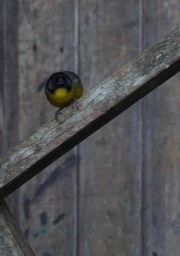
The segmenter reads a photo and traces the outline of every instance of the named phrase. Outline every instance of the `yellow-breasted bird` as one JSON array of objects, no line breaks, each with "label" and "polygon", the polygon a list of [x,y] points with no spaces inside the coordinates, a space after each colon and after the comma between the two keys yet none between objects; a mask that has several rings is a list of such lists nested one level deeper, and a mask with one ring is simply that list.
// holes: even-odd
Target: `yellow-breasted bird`
[{"label": "yellow-breasted bird", "polygon": [[61,109],[67,107],[74,101],[82,96],[83,92],[83,86],[80,79],[77,74],[74,73],[70,71],[61,71],[63,72],[58,72],[53,74],[46,80],[45,85],[45,93],[49,102],[54,106],[59,108]]}]

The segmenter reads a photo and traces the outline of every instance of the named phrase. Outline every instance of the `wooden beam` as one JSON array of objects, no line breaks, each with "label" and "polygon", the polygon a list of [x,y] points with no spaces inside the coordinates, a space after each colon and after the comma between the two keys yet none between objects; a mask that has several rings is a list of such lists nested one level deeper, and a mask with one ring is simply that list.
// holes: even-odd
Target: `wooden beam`
[{"label": "wooden beam", "polygon": [[34,254],[29,245],[23,236],[22,232],[21,231],[17,225],[16,222],[5,201],[0,201],[0,255],[25,256],[34,256]]},{"label": "wooden beam", "polygon": [[6,196],[54,161],[101,127],[107,123],[158,86],[177,73],[180,69],[180,25],[159,43],[145,51],[142,55],[136,58],[126,65],[119,71],[108,78],[91,91],[79,101],[79,110],[74,112],[70,107],[63,110],[63,116],[68,112],[72,111],[70,115],[68,114],[66,120],[62,123],[52,120],[42,127],[35,133],[23,142],[18,145],[1,157],[0,162],[0,197],[2,198]]}]

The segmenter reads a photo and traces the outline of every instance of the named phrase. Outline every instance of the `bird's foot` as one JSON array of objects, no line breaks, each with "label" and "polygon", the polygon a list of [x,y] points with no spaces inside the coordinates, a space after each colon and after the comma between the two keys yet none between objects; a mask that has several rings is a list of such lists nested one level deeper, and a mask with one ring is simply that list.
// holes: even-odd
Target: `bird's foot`
[{"label": "bird's foot", "polygon": [[72,114],[73,113],[78,110],[79,110],[79,102],[76,100],[74,100],[71,104],[71,105],[67,107],[62,109],[61,107],[60,109],[56,111],[55,116],[56,121],[60,122],[58,123],[63,123],[66,119],[70,117]]},{"label": "bird's foot", "polygon": [[59,108],[55,113],[55,120],[58,121],[58,116],[62,114],[62,108]]}]

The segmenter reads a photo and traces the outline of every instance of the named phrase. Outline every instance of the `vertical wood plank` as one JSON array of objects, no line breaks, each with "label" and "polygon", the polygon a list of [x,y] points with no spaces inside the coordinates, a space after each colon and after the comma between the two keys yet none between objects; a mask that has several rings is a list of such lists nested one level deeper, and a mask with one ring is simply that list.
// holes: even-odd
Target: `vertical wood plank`
[{"label": "vertical wood plank", "polygon": [[[19,22],[18,17],[19,17],[18,4],[18,0],[13,1],[13,0],[8,1],[2,0],[0,3],[0,57],[1,55],[0,62],[0,153],[4,152],[11,146],[17,143],[19,140],[18,123],[19,111],[18,82],[18,26]],[[17,202],[18,199],[15,194],[12,200]],[[16,206],[14,213],[18,214],[18,209]],[[11,198],[7,201],[11,203]]]},{"label": "vertical wood plank", "polygon": [[[143,136],[144,145],[143,150],[143,182],[144,180],[143,193],[143,256],[160,256],[179,255],[180,249],[180,207],[179,203],[180,193],[180,171],[180,157],[179,150],[180,138],[179,134],[180,124],[179,118],[180,114],[180,100],[179,82],[180,76],[178,74],[148,96],[143,100],[144,104],[143,111],[144,115],[143,122],[144,123]],[[144,48],[146,48],[158,40],[165,34],[178,25],[180,20],[179,16],[180,4],[179,0],[153,1],[146,0],[144,3]]]},{"label": "vertical wood plank", "polygon": [[[53,118],[56,110],[47,101],[43,92],[37,92],[38,85],[49,75],[53,72],[61,70],[75,70],[77,59],[75,62],[76,46],[74,42],[75,28],[74,22],[75,18],[75,5],[74,1],[68,0],[62,0],[48,1],[44,0],[36,1],[27,1],[19,0],[19,29],[18,33],[19,43],[19,111],[19,134],[20,140],[32,133],[42,124],[48,120]],[[49,255],[73,255],[76,247],[76,178],[77,164],[78,158],[74,149],[66,155],[19,189],[16,193],[19,203],[13,201],[14,195],[11,198],[11,207],[15,213],[18,207],[19,214],[16,216],[19,224],[32,247],[36,255],[46,256]]]},{"label": "vertical wood plank", "polygon": [[1,40],[0,45],[0,56],[1,54],[0,63],[0,122],[0,138],[0,152],[7,150],[11,146],[18,142],[18,137],[18,0],[12,1],[13,0],[7,1],[2,0],[0,3],[0,36]]},{"label": "vertical wood plank", "polygon": [[15,220],[10,211],[8,207],[4,201],[1,201],[0,204],[0,256],[10,256],[8,255],[15,256],[33,256],[34,254],[23,236],[21,231],[17,225]]},{"label": "vertical wood plank", "polygon": [[[78,255],[86,256],[91,255],[134,255],[141,255],[141,145],[141,104],[137,104],[130,109],[101,129],[94,135],[84,141],[80,147],[80,153],[81,157],[79,179],[79,206]],[[139,15],[140,9],[140,5],[138,1],[131,0],[124,2],[116,0],[112,1],[92,1],[80,0],[80,74],[87,88],[89,89],[139,53],[140,19]]]}]

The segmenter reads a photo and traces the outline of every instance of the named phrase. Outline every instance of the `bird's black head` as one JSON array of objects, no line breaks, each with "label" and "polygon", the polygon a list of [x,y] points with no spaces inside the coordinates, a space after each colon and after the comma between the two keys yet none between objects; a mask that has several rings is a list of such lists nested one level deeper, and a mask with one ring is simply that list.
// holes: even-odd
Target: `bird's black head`
[{"label": "bird's black head", "polygon": [[71,79],[68,75],[63,72],[58,72],[56,73],[55,73],[51,75],[46,83],[45,90],[48,90],[49,92],[53,92],[58,88],[66,88],[69,92],[71,89],[72,82]]}]

